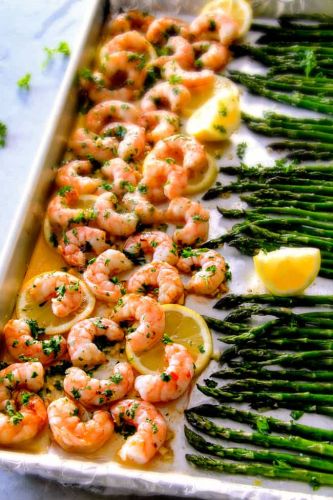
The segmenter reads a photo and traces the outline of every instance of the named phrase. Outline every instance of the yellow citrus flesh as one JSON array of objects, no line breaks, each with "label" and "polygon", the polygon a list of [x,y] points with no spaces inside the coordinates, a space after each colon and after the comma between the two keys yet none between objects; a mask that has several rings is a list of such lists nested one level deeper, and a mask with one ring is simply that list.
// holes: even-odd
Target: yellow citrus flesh
[{"label": "yellow citrus flesh", "polygon": [[197,109],[193,113],[188,120],[186,126],[186,132],[200,141],[208,141],[219,142],[228,139],[231,135],[240,125],[240,111],[239,92],[237,86],[227,78],[219,77],[212,96]]},{"label": "yellow citrus flesh", "polygon": [[39,304],[32,299],[29,292],[37,276],[35,276],[24,284],[18,296],[16,311],[17,317],[21,319],[31,319],[36,320],[39,326],[45,329],[45,333],[49,335],[61,334],[67,332],[75,323],[84,319],[90,316],[95,306],[95,297],[84,282],[72,275],[58,271],[55,273],[48,272],[37,275],[40,277],[44,275],[56,274],[60,276],[69,276],[76,281],[78,281],[83,294],[83,299],[81,305],[77,310],[65,317],[61,318],[55,316],[52,311],[51,306],[51,301],[49,300],[42,304]]},{"label": "yellow citrus flesh", "polygon": [[294,295],[303,292],[313,281],[317,276],[320,269],[321,261],[320,251],[315,248],[282,248],[268,253],[261,251],[253,258],[256,271],[266,287],[273,295]]},{"label": "yellow citrus flesh", "polygon": [[246,34],[250,27],[253,17],[252,8],[250,4],[247,0],[212,0],[203,7],[201,13],[210,13],[217,10],[222,10],[232,19],[238,24],[238,37],[242,37]]},{"label": "yellow citrus flesh", "polygon": [[[197,376],[209,363],[212,353],[212,341],[210,331],[202,316],[187,307],[175,304],[166,304],[162,306],[165,312],[166,316],[165,339],[170,338],[174,343],[178,343],[184,345],[192,355],[196,367],[195,372]],[[132,349],[130,343],[126,343],[126,352],[128,360],[139,373],[144,374],[151,374],[164,369],[164,356],[165,344],[161,341],[150,350],[139,354],[135,354]]]},{"label": "yellow citrus flesh", "polygon": [[[91,209],[94,205],[98,196],[92,195],[80,195],[75,208],[82,209],[82,210]],[[46,215],[44,220],[43,227],[43,231],[46,242],[53,248],[56,246],[53,233],[51,224],[48,216]]]},{"label": "yellow citrus flesh", "polygon": [[190,178],[186,189],[184,193],[186,195],[192,195],[206,190],[212,185],[216,178],[218,171],[215,160],[212,156],[208,155],[208,165],[206,169],[200,172],[196,175]]}]

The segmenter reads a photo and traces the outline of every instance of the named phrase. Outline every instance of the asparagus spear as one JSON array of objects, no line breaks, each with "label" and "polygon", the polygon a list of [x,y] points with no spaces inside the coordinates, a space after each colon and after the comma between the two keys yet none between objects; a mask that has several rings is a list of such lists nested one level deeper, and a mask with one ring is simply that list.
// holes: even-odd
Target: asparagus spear
[{"label": "asparagus spear", "polygon": [[258,476],[262,476],[270,478],[296,480],[308,483],[315,489],[323,485],[333,485],[333,475],[325,473],[321,473],[304,469],[296,468],[280,463],[273,465],[265,465],[260,463],[244,464],[239,464],[215,459],[204,456],[190,454],[186,454],[185,457],[187,461],[197,467],[218,472],[233,474],[237,474]]},{"label": "asparagus spear", "polygon": [[284,349],[297,351],[314,350],[318,350],[322,349],[325,350],[333,349],[333,341],[325,339],[314,339],[306,337],[300,337],[296,339],[284,338],[274,338],[266,339],[257,345],[258,348],[277,349]]},{"label": "asparagus spear", "polygon": [[276,370],[262,369],[261,367],[249,369],[242,366],[236,369],[220,370],[211,374],[211,377],[221,378],[223,379],[236,378],[251,377],[262,380],[275,380],[275,378],[289,380],[306,380],[329,381],[333,381],[333,371],[325,370],[314,371],[309,369],[285,370],[287,369]]},{"label": "asparagus spear", "polygon": [[286,422],[276,418],[233,408],[228,406],[222,405],[202,404],[185,411],[193,412],[200,415],[208,417],[226,418],[238,422],[247,424],[254,429],[265,433],[274,431],[285,434],[290,434],[317,441],[333,441],[333,431],[292,422]]},{"label": "asparagus spear", "polygon": [[285,307],[306,307],[320,305],[333,305],[333,295],[312,295],[290,296],[276,296],[269,294],[248,294],[242,295],[228,294],[220,299],[214,306],[214,308],[221,309],[229,309],[244,303],[267,304]]},{"label": "asparagus spear", "polygon": [[333,148],[331,143],[309,141],[303,142],[305,141],[284,141],[282,142],[276,142],[268,144],[268,147],[274,150],[294,150],[309,151],[313,155],[313,159],[320,159],[320,153],[333,153]]},{"label": "asparagus spear", "polygon": [[330,472],[333,472],[333,466],[331,460],[324,460],[320,458],[290,454],[283,452],[264,450],[252,450],[241,448],[227,448],[217,444],[213,443],[207,441],[198,434],[194,432],[185,426],[184,428],[187,441],[192,446],[198,451],[209,454],[230,459],[243,461],[254,460],[259,460],[273,464],[280,462],[287,464],[306,467],[307,468]]},{"label": "asparagus spear", "polygon": [[224,321],[204,315],[202,316],[206,322],[208,324],[207,325],[217,331],[222,332],[228,332],[239,333],[243,332],[248,329],[248,326],[243,324],[238,324],[230,323],[226,321]]},{"label": "asparagus spear", "polygon": [[244,391],[270,391],[293,392],[301,393],[303,392],[307,392],[323,394],[331,394],[333,389],[333,384],[329,382],[304,382],[280,380],[277,377],[275,380],[261,381],[251,378],[247,378],[229,384],[223,387],[228,392],[237,391],[235,392]]},{"label": "asparagus spear", "polygon": [[328,457],[333,457],[333,445],[322,442],[318,442],[292,435],[285,436],[265,434],[258,432],[247,432],[233,429],[217,425],[212,421],[205,417],[198,414],[191,410],[187,410],[186,415],[187,421],[194,427],[211,436],[224,439],[242,443],[250,443],[268,448],[270,447],[283,448],[321,456]]}]

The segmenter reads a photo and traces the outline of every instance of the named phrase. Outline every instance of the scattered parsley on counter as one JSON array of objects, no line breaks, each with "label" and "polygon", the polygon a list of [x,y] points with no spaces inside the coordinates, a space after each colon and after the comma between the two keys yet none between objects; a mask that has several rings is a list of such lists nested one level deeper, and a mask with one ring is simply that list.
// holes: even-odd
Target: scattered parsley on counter
[{"label": "scattered parsley on counter", "polygon": [[0,146],[1,148],[5,147],[7,135],[7,127],[4,123],[0,122]]},{"label": "scattered parsley on counter", "polygon": [[246,142],[242,142],[237,145],[237,151],[236,149],[237,156],[241,161],[244,157],[246,152],[247,147],[247,143]]},{"label": "scattered parsley on counter", "polygon": [[56,48],[51,49],[47,47],[43,47],[46,54],[46,58],[42,65],[42,68],[45,69],[56,54],[62,54],[66,57],[69,57],[71,52],[68,43],[64,41],[61,41]]},{"label": "scattered parsley on counter", "polygon": [[30,90],[31,76],[32,76],[31,73],[27,73],[17,81],[17,85],[20,89],[29,90]]}]

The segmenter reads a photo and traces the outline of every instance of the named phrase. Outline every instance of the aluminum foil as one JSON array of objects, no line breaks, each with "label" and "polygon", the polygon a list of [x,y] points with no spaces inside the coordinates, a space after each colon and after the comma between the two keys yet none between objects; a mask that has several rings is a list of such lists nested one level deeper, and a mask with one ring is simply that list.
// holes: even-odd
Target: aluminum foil
[{"label": "aluminum foil", "polygon": [[[185,453],[196,452],[185,443],[183,431],[184,420],[182,410],[188,405],[195,405],[208,399],[195,389],[191,393],[190,401],[185,397],[175,406],[178,411],[170,412],[169,425],[176,433],[171,445],[174,451],[174,460],[170,463],[160,463],[153,469],[143,470],[127,468],[105,456],[98,459],[83,458],[65,453],[54,445],[45,454],[30,454],[2,449],[0,456],[0,465],[23,474],[30,473],[57,480],[63,484],[74,483],[106,495],[132,493],[147,495],[168,494],[173,497],[195,497],[204,499],[271,500],[283,499],[288,500],[318,499],[324,497],[332,498],[332,490],[324,487],[314,496],[309,486],[298,482],[261,480],[251,477],[220,475],[191,468],[185,461]],[[28,245],[27,240],[31,237],[32,220],[31,209],[40,219],[47,186],[50,182],[50,168],[57,156],[61,159],[61,151],[69,125],[63,126],[66,111],[72,109],[71,84],[77,69],[88,58],[82,54],[88,51],[87,43],[101,18],[104,1],[91,0],[91,14],[83,23],[81,41],[73,55],[48,126],[26,190],[25,197],[17,215],[17,231],[9,235],[7,247],[3,252],[0,264],[0,287],[7,292],[0,302],[0,311],[4,318],[10,316],[15,297],[33,241]],[[221,149],[221,164],[237,163],[236,146],[241,142],[247,142],[248,146],[244,161],[249,164],[260,163],[271,165],[278,156],[267,153],[266,145],[269,140],[253,134],[243,125]],[[191,0],[111,0],[112,10],[138,8],[156,13],[168,13],[172,15],[182,15],[188,19],[200,10],[204,2]],[[333,2],[322,0],[254,0],[255,15],[274,17],[283,13],[318,12],[333,14]],[[255,279],[251,259],[243,256],[229,246],[220,250],[230,265],[233,277],[230,287],[233,293],[262,292],[261,286]],[[263,98],[251,96],[242,90],[242,107],[251,113],[260,115],[263,110],[268,109],[298,116],[311,113],[276,104]],[[211,220],[210,237],[214,237],[229,229],[233,223],[221,219],[215,208],[217,199],[206,204],[211,208]],[[185,304],[200,312],[222,318],[223,313],[211,310],[212,300],[190,296]],[[251,72],[264,70],[260,65],[244,57],[231,63],[231,67]],[[333,285],[320,278],[309,288],[309,293],[333,293]],[[322,426],[330,426],[331,422],[327,417],[308,416],[300,422]],[[201,381],[217,368],[217,363],[212,362],[201,376]],[[230,206],[241,206],[240,199],[233,195],[226,203]],[[286,420],[290,418],[289,412],[282,410],[273,414]],[[26,249],[19,254],[21,261],[17,260],[18,244]],[[244,428],[241,424],[227,422],[226,426]],[[11,265],[15,258],[17,272],[14,276]],[[220,352],[224,345],[216,342],[215,349]],[[232,177],[221,177],[222,182],[230,182]],[[37,182],[40,177],[44,178],[43,185]],[[56,152],[52,149],[58,141]]]}]

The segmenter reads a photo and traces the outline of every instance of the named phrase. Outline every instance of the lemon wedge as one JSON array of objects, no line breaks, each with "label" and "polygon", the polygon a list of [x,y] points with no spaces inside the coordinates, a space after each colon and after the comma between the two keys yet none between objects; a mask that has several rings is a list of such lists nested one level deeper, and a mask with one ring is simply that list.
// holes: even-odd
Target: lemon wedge
[{"label": "lemon wedge", "polygon": [[198,173],[194,176],[189,178],[188,184],[184,192],[185,195],[193,195],[206,190],[213,184],[215,180],[218,173],[218,170],[215,159],[210,155],[208,155],[208,165],[206,169]]},{"label": "lemon wedge", "polygon": [[216,142],[228,139],[231,135],[240,125],[240,112],[239,91],[236,85],[228,79],[223,77],[219,77],[214,88],[213,95],[203,104],[197,109],[193,113],[188,120],[186,126],[186,132],[200,141],[211,141]]},{"label": "lemon wedge", "polygon": [[222,10],[232,19],[238,24],[238,37],[242,37],[246,34],[249,29],[252,22],[253,15],[252,10],[250,3],[246,0],[211,0],[202,9],[201,14],[210,13],[216,10]]},{"label": "lemon wedge", "polygon": [[253,258],[255,269],[261,279],[268,290],[275,295],[295,295],[304,291],[314,280],[317,276],[320,269],[321,261],[320,251],[315,248],[282,248],[268,253],[261,251]]},{"label": "lemon wedge", "polygon": [[166,304],[162,306],[165,312],[166,318],[166,322],[165,333],[162,341],[149,350],[140,354],[135,354],[132,349],[130,343],[126,343],[126,353],[128,360],[137,371],[142,374],[149,374],[164,370],[164,350],[166,344],[174,342],[184,345],[192,355],[195,365],[195,375],[200,374],[210,361],[212,353],[212,340],[210,331],[206,323],[202,317],[193,310],[181,305],[173,304]]},{"label": "lemon wedge", "polygon": [[[50,335],[61,334],[67,332],[77,322],[87,318],[91,315],[95,305],[95,297],[84,282],[73,275],[59,271],[51,272],[42,273],[34,277],[25,283],[19,293],[16,308],[16,314],[19,319],[31,319],[36,321],[40,327],[45,328],[45,334]],[[52,312],[50,299],[43,304],[39,304],[31,298],[30,291],[36,278],[44,276],[46,277],[50,274],[60,276],[67,276],[78,282],[83,294],[83,299],[81,305],[77,310],[65,317],[56,317]]]}]

